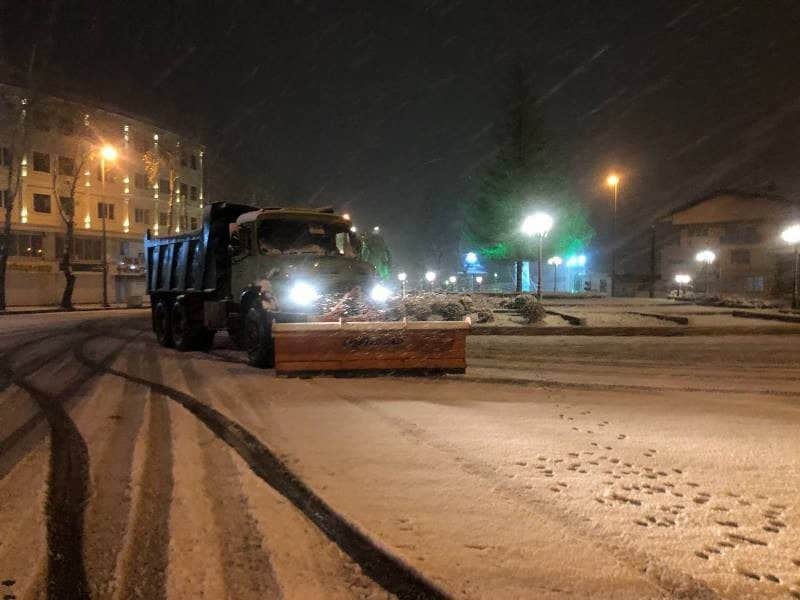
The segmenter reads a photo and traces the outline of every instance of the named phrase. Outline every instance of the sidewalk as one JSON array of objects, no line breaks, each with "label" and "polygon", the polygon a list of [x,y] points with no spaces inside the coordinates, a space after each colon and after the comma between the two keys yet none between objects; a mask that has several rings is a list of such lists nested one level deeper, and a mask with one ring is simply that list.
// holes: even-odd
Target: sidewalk
[{"label": "sidewalk", "polygon": [[39,314],[65,312],[81,312],[111,310],[125,310],[148,309],[150,308],[149,302],[145,302],[141,307],[131,307],[124,303],[112,303],[109,307],[105,308],[100,304],[74,304],[74,311],[67,311],[57,306],[13,306],[7,307],[5,311],[0,311],[0,317],[12,315],[35,314]]}]

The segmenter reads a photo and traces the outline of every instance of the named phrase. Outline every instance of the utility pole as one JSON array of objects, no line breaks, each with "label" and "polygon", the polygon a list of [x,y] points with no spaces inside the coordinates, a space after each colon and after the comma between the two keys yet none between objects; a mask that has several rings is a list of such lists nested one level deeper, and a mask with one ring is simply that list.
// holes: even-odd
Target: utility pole
[{"label": "utility pole", "polygon": [[105,308],[109,307],[107,288],[108,271],[107,248],[107,231],[106,227],[107,205],[105,198],[105,183],[106,179],[105,172],[105,158],[101,152],[101,203],[102,239],[102,257],[103,261],[102,266],[102,306]]}]

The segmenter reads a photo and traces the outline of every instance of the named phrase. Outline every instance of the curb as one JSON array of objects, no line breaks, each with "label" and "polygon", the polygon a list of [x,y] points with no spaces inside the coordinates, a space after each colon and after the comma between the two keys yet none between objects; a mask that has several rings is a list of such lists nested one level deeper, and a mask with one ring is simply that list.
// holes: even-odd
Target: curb
[{"label": "curb", "polygon": [[753,335],[800,335],[800,327],[795,328],[774,326],[761,326],[745,328],[729,327],[689,327],[685,326],[677,327],[587,327],[583,326],[551,327],[477,326],[470,329],[468,335],[473,336],[606,336],[633,337],[638,336],[661,337],[698,336],[730,336]]},{"label": "curb", "polygon": [[137,310],[150,309],[150,306],[131,307],[126,306],[122,307],[111,307],[105,308],[101,307],[93,308],[75,308],[71,310],[67,310],[60,308],[32,309],[0,311],[0,318],[7,316],[19,315],[42,314],[64,313],[65,314],[80,312],[94,312],[118,310]]},{"label": "curb", "polygon": [[787,314],[763,313],[756,313],[738,310],[734,310],[731,314],[735,317],[777,321],[800,324],[800,316]]}]

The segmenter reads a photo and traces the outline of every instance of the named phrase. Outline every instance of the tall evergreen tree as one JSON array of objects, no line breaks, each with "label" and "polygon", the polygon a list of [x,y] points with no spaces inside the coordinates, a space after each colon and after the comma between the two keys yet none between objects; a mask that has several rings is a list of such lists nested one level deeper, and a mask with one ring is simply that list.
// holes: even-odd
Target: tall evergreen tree
[{"label": "tall evergreen tree", "polygon": [[548,239],[549,250],[558,253],[576,251],[588,243],[592,236],[592,230],[588,223],[584,208],[568,192],[562,164],[552,144],[547,136],[537,100],[531,89],[522,62],[514,63],[511,75],[509,94],[510,100],[508,117],[501,142],[494,159],[481,173],[465,215],[464,240],[487,258],[495,260],[512,260],[516,262],[516,288],[519,293],[522,288],[522,261],[532,257],[534,244],[521,233],[520,226],[527,212],[534,209],[546,210],[554,217],[555,225]]}]

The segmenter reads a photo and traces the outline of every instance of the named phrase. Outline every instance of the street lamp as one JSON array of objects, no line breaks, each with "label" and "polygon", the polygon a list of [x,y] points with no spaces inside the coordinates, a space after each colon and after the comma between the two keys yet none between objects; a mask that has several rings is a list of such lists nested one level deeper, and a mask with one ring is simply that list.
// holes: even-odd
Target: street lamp
[{"label": "street lamp", "polygon": [[477,254],[476,253],[471,251],[466,254],[465,259],[467,264],[472,265],[476,264],[478,260]]},{"label": "street lamp", "polygon": [[475,281],[480,288],[481,283],[482,285],[483,278],[482,276],[476,276],[475,279]]},{"label": "street lamp", "polygon": [[538,235],[539,237],[538,257],[537,270],[537,297],[541,302],[542,296],[542,291],[541,287],[542,277],[542,253],[543,239],[553,226],[553,220],[551,216],[543,212],[538,212],[530,216],[526,217],[523,223],[522,228],[522,232],[529,236]]},{"label": "street lamp", "polygon": [[557,292],[557,271],[558,267],[563,263],[562,259],[558,256],[554,256],[549,258],[547,262],[554,267],[554,283],[553,288],[554,292]]},{"label": "street lamp", "polygon": [[457,278],[454,274],[447,279],[453,288],[453,290],[455,289],[455,285],[457,280]]},{"label": "street lamp", "polygon": [[108,210],[108,204],[105,197],[105,185],[106,181],[105,168],[106,161],[113,162],[118,156],[118,152],[113,146],[106,144],[99,150],[101,166],[101,205],[102,209],[101,213],[102,231],[102,250],[103,260],[102,269],[103,279],[102,302],[102,307],[109,307],[107,287],[108,271],[107,248],[107,238],[106,221]]},{"label": "street lamp", "polygon": [[800,285],[800,275],[799,271],[800,263],[799,255],[800,243],[800,223],[791,225],[782,232],[781,237],[787,243],[794,246],[794,270],[793,285],[792,308],[795,310],[800,309],[800,295],[799,291]]},{"label": "street lamp", "polygon": [[687,274],[677,274],[675,277],[676,284],[677,282],[679,286],[678,297],[682,297],[683,293],[683,286],[689,284],[691,281],[691,277]]},{"label": "street lamp", "polygon": [[619,176],[613,173],[608,176],[606,181],[607,185],[613,189],[613,201],[612,224],[612,259],[611,288],[611,296],[613,297],[615,293],[616,267],[616,230],[617,212],[618,192],[620,181]]},{"label": "street lamp", "polygon": [[429,283],[431,293],[433,290],[433,284],[436,278],[436,273],[432,271],[427,271],[425,274],[425,278],[428,283]]},{"label": "street lamp", "polygon": [[402,298],[406,298],[406,286],[407,274],[404,272],[402,272],[397,275],[399,281],[401,282]]},{"label": "street lamp", "polygon": [[709,290],[709,277],[710,265],[716,260],[716,254],[710,250],[704,250],[697,253],[695,257],[695,260],[705,265],[705,288],[704,295],[708,296]]}]

